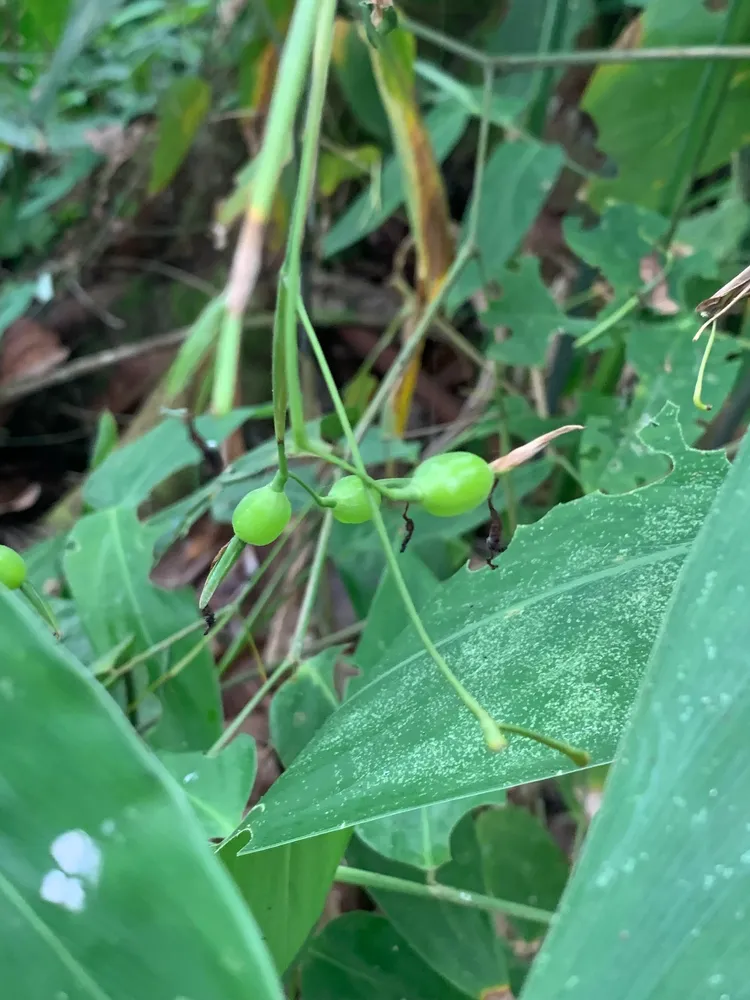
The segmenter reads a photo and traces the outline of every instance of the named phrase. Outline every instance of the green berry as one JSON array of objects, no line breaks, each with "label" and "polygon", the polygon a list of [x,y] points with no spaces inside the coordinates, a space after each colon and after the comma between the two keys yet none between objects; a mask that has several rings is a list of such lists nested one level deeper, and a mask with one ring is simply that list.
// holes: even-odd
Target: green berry
[{"label": "green berry", "polygon": [[291,504],[285,493],[276,491],[271,484],[251,491],[239,502],[234,511],[232,519],[232,525],[236,536],[245,543],[255,545],[264,545],[271,544],[279,537],[291,518]]},{"label": "green berry", "polygon": [[[367,495],[367,488],[359,477],[352,475],[342,478],[333,485],[328,494],[328,498],[336,500],[336,505],[333,509],[333,517],[341,523],[352,524],[358,524],[363,523],[371,519],[372,514]],[[382,497],[377,491],[370,489],[370,494],[379,506]]]},{"label": "green berry", "polygon": [[429,458],[416,469],[411,482],[420,495],[420,502],[429,513],[441,517],[450,517],[468,512],[487,500],[493,488],[494,474],[487,462],[477,455],[467,452],[451,452]]},{"label": "green berry", "polygon": [[4,545],[0,545],[0,582],[10,589],[18,589],[23,583],[26,577],[26,566],[21,556],[12,549]]}]

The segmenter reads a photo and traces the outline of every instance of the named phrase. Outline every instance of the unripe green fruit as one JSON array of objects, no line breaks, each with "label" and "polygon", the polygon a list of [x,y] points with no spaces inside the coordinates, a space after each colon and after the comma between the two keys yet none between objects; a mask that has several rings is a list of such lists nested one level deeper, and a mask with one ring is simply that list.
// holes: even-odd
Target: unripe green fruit
[{"label": "unripe green fruit", "polygon": [[232,525],[236,536],[245,543],[255,545],[264,545],[271,544],[279,537],[291,518],[291,504],[284,492],[278,492],[270,485],[250,491],[237,505],[232,516]]},{"label": "unripe green fruit", "polygon": [[24,561],[20,555],[12,549],[4,545],[0,545],[0,583],[11,589],[17,589],[22,585],[26,578],[27,569]]},{"label": "unripe green fruit", "polygon": [[[359,477],[351,475],[342,478],[333,485],[328,494],[328,498],[336,500],[336,505],[333,509],[333,517],[339,522],[349,524],[361,524],[371,519],[372,514],[367,495],[367,488]],[[370,494],[378,506],[381,502],[381,495],[376,491],[371,489]]]},{"label": "unripe green fruit", "polygon": [[451,452],[429,458],[416,469],[411,483],[420,496],[420,501],[425,510],[434,516],[443,517],[455,516],[468,512],[487,500],[493,488],[494,474],[487,462],[475,454],[467,452]]}]

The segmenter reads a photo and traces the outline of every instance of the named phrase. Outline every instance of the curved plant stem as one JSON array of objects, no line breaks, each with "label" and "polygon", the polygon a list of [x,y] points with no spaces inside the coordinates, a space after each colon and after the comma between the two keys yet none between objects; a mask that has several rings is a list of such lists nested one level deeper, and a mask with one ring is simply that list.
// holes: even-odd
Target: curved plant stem
[{"label": "curved plant stem", "polygon": [[[503,749],[507,743],[497,723],[458,679],[428,634],[410,594],[392,547],[379,507],[371,495],[367,493],[374,524],[380,539],[387,563],[408,615],[424,647],[459,698],[478,720],[488,747],[495,751]],[[358,475],[367,476],[366,470],[347,414],[320,343],[302,302],[299,302],[299,312],[309,340],[349,446]]]},{"label": "curved plant stem", "polygon": [[458,889],[438,883],[422,883],[356,868],[339,865],[333,881],[377,890],[397,892],[403,894],[435,899],[453,904],[531,921],[547,925],[551,924],[555,917],[554,913],[528,905]]},{"label": "curved plant stem", "polygon": [[407,17],[401,17],[401,24],[414,35],[468,61],[503,72],[518,72],[540,67],[588,66],[599,64],[619,64],[645,62],[678,61],[750,60],[750,45],[730,45],[649,47],[632,49],[618,48],[580,50],[564,52],[499,55],[495,56],[456,40],[450,36]]},{"label": "curved plant stem", "polygon": [[336,506],[336,501],[319,495],[302,479],[292,472],[288,472],[288,478],[294,481],[309,494],[317,506],[324,509],[328,508],[332,508]]},{"label": "curved plant stem", "polygon": [[[518,725],[497,722],[465,687],[452,670],[429,635],[410,594],[391,543],[381,512],[373,497],[367,492],[374,525],[379,537],[389,569],[411,622],[425,649],[458,697],[479,722],[487,747],[493,751],[499,751],[508,744],[503,732],[512,733],[526,737],[565,754],[579,766],[585,766],[590,759],[587,753],[564,742]],[[314,354],[342,427],[359,475],[366,475],[365,467],[345,408],[326,358],[302,301],[298,305],[300,315]]]}]

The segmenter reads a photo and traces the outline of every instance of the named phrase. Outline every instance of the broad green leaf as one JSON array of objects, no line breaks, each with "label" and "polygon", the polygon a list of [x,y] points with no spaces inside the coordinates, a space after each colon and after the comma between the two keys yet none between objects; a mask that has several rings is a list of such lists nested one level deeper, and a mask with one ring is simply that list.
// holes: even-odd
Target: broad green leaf
[{"label": "broad green leaf", "polygon": [[[375,230],[404,204],[405,194],[398,157],[392,156],[385,160],[379,185],[373,185],[354,200],[347,210],[333,225],[323,241],[323,253],[325,258],[329,258],[343,251]],[[453,150],[464,133],[468,124],[469,116],[465,109],[456,103],[445,103],[438,106],[425,117],[425,126],[429,134],[436,160],[442,163]]]},{"label": "broad green leaf", "polygon": [[[187,427],[181,419],[168,416],[155,428],[133,442],[113,452],[88,478],[83,493],[86,503],[95,508],[118,506],[138,507],[150,494],[152,490],[171,475],[187,467],[198,465],[202,459],[199,449],[190,439]],[[200,435],[208,442],[220,443],[243,423],[254,416],[256,408],[243,408],[221,418],[206,416],[197,418],[195,425]]]},{"label": "broad green leaf", "polygon": [[[671,405],[643,435],[650,446],[671,456],[675,469],[665,480],[619,498],[593,494],[554,508],[538,524],[519,528],[497,571],[463,569],[439,587],[422,616],[427,630],[464,684],[495,718],[539,730],[589,750],[594,765],[611,760],[679,570],[728,466],[723,455],[687,450]],[[371,682],[342,705],[244,823],[251,834],[250,848],[255,850],[420,806],[540,779],[574,769],[569,759],[528,739],[513,737],[503,753],[489,753],[473,716],[465,710],[409,628],[371,672]]]},{"label": "broad green leaf", "polygon": [[385,817],[357,827],[357,834],[361,841],[385,858],[431,873],[449,862],[451,854],[450,847],[451,834],[459,821],[469,810],[482,805],[505,803],[505,791],[480,793],[476,796],[439,803]]},{"label": "broad green leaf", "polygon": [[176,781],[181,784],[208,839],[222,839],[230,835],[237,825],[247,805],[256,772],[256,749],[254,740],[247,734],[240,733],[216,756],[211,757],[197,752],[187,752],[179,753],[164,751],[159,754],[160,760]]},{"label": "broad green leaf", "polygon": [[430,969],[408,945],[385,918],[369,913],[351,912],[330,923],[312,942],[306,952],[302,968],[302,994],[306,1000],[372,1000],[376,997],[380,1000],[465,1000],[466,994],[454,988]]},{"label": "broad green leaf", "polygon": [[523,1000],[544,1000],[561,992],[575,1000],[644,1000],[655,997],[738,998],[747,995],[747,923],[750,868],[750,759],[746,750],[750,720],[750,618],[747,613],[750,549],[746,515],[750,501],[750,440],[746,439],[683,567],[605,791],[604,800],[563,900],[559,918],[531,972]]},{"label": "broad green leaf", "polygon": [[750,227],[750,207],[739,195],[733,194],[717,206],[698,213],[684,220],[678,228],[676,238],[679,243],[708,252],[716,262],[723,262],[734,255],[737,251],[738,246]]},{"label": "broad green leaf", "polygon": [[663,216],[633,204],[608,204],[597,224],[584,228],[579,219],[572,217],[566,218],[563,223],[565,239],[573,251],[591,266],[601,271],[613,287],[622,295],[632,294],[645,284],[640,273],[640,261],[653,251],[655,246],[668,229],[669,223]]},{"label": "broad green leaf", "polygon": [[[500,809],[489,810],[480,814],[475,822],[485,886],[484,891],[489,895],[551,911],[556,910],[569,875],[569,866],[565,856],[544,825],[527,810],[511,806]],[[532,940],[541,936],[546,929],[539,924],[509,916],[512,926],[526,939]]]},{"label": "broad green leaf", "polygon": [[[477,235],[479,261],[470,261],[447,295],[446,308],[452,312],[489,281],[497,281],[542,207],[563,166],[563,154],[559,147],[519,138],[513,141],[505,140],[495,148],[487,162],[481,189],[478,194],[481,199]],[[470,203],[464,218],[464,229],[468,223],[471,209]]]},{"label": "broad green leaf", "polygon": [[[639,378],[632,402],[626,412],[611,419],[599,418],[587,422],[581,438],[581,469],[586,489],[598,488],[611,493],[622,493],[654,480],[667,473],[668,463],[664,457],[646,450],[639,438],[639,430],[655,419],[668,400],[678,405],[680,426],[687,441],[692,444],[702,435],[708,422],[706,416],[693,405],[692,398],[705,343],[694,343],[692,337],[697,326],[691,317],[682,316],[661,324],[635,323],[626,338],[626,356]],[[718,411],[731,390],[741,361],[737,358],[729,359],[735,348],[731,339],[715,343],[704,378],[704,398]]]},{"label": "broad green leaf", "polygon": [[[83,517],[73,529],[63,561],[65,573],[82,622],[96,655],[102,656],[132,633],[131,656],[141,653],[200,620],[192,590],[166,591],[155,587],[148,578],[153,564],[154,529],[139,522],[132,507],[114,507]],[[144,697],[146,690],[185,658],[194,655],[179,673],[157,688],[163,716],[150,738],[159,749],[178,751],[207,749],[221,733],[221,714],[218,687],[212,658],[207,646],[196,652],[196,644],[203,640],[201,627],[153,654],[131,672],[132,690],[126,685],[122,696],[126,700]]]},{"label": "broad green leaf", "polygon": [[[507,989],[509,976],[506,948],[497,935],[492,916],[486,912],[425,897],[368,888],[369,893],[397,931],[422,959],[439,975],[469,996],[478,998],[494,990]],[[436,882],[462,890],[488,894],[477,837],[472,817],[468,815],[457,826],[451,839],[451,852],[454,857],[434,873]],[[346,856],[353,866],[396,877],[424,883],[429,877],[417,869],[382,858],[354,840]]]},{"label": "broad green leaf", "polygon": [[390,131],[387,117],[374,77],[367,44],[361,37],[356,23],[339,17],[335,25],[332,65],[342,92],[352,111],[362,126],[375,138],[386,142],[390,142]]},{"label": "broad green leaf", "polygon": [[[584,108],[596,121],[600,147],[618,165],[617,178],[593,182],[588,197],[598,207],[609,197],[634,202],[649,208],[657,208],[675,174],[689,166],[680,161],[686,129],[693,125],[693,109],[704,71],[703,62],[675,60],[655,67],[649,63],[627,63],[598,67],[584,97]],[[651,0],[636,26],[626,29],[635,36],[639,47],[698,45],[716,45],[720,35],[728,4],[720,12],[701,0]],[[699,163],[699,175],[706,175],[728,161],[732,152],[745,143],[750,127],[750,80],[742,63],[731,66],[731,77]],[[746,39],[750,24],[750,10],[742,15],[742,28],[735,40]]]},{"label": "broad green leaf", "polygon": [[496,276],[502,291],[501,298],[492,302],[482,317],[483,324],[491,329],[502,326],[509,328],[510,337],[500,341],[492,340],[487,350],[487,356],[507,364],[531,366],[544,365],[549,341],[554,334],[564,332],[577,336],[586,332],[594,325],[592,320],[568,317],[564,314],[540,278],[539,261],[536,257],[525,256],[520,259],[517,271],[505,270]]},{"label": "broad green leaf", "polygon": [[119,434],[117,421],[109,409],[104,409],[100,415],[97,424],[97,431],[92,445],[89,465],[92,470],[101,465],[117,446]]},{"label": "broad green leaf", "polygon": [[301,663],[290,678],[280,687],[274,696],[269,713],[271,742],[285,767],[289,766],[339,704],[334,682],[334,672],[336,661],[342,647],[333,647]]},{"label": "broad green leaf", "polygon": [[173,81],[161,100],[158,111],[158,138],[153,157],[148,191],[150,196],[156,194],[168,186],[187,155],[195,137],[209,110],[211,99],[211,89],[208,83],[198,77],[186,76]]},{"label": "broad green leaf", "polygon": [[254,854],[238,854],[243,836],[224,842],[218,854],[231,875],[257,921],[262,937],[272,956],[280,975],[288,968],[320,918],[338,866],[344,854],[351,835],[351,830],[337,830],[313,838]]},{"label": "broad green leaf", "polygon": [[166,775],[110,699],[77,661],[50,637],[35,615],[14,595],[0,591],[0,632],[3,637],[2,678],[0,684],[0,751],[3,763],[3,789],[0,798],[0,849],[3,859],[0,887],[3,983],[6,996],[109,1000],[188,996],[194,1000],[247,1000],[249,982],[256,1000],[281,1000],[282,994],[252,918],[211,852],[182,792]]}]

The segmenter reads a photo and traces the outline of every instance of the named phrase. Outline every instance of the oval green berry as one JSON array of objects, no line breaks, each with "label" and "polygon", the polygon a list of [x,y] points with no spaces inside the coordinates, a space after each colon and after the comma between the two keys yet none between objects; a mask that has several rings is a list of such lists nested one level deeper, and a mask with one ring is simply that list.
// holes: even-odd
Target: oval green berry
[{"label": "oval green berry", "polygon": [[276,491],[271,484],[251,491],[237,504],[232,517],[232,525],[236,536],[245,543],[255,545],[264,545],[271,544],[279,537],[291,518],[291,504],[285,493]]},{"label": "oval green berry", "polygon": [[27,572],[25,563],[21,556],[12,549],[4,545],[0,545],[0,582],[10,589],[18,589],[25,582]]},{"label": "oval green berry", "polygon": [[429,458],[415,470],[412,482],[420,495],[420,502],[429,513],[441,517],[454,516],[468,512],[487,500],[492,490],[494,482],[494,473],[486,461],[475,454],[467,452],[451,452]]},{"label": "oval green berry", "polygon": [[[361,524],[371,519],[372,514],[367,495],[367,488],[359,477],[351,475],[345,477],[334,483],[328,494],[328,498],[336,500],[336,505],[333,509],[333,517],[339,522],[349,524]],[[378,506],[381,502],[381,495],[371,488],[370,493]]]}]

